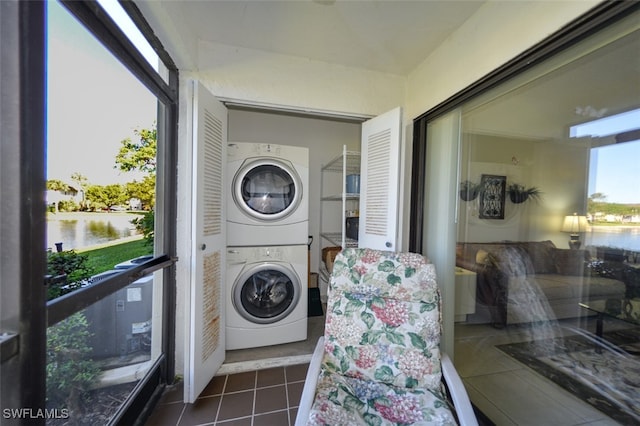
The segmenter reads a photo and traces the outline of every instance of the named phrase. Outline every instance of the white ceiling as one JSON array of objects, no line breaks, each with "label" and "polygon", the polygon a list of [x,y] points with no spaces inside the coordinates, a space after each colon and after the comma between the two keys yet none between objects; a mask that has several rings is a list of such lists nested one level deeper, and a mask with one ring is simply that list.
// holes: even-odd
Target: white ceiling
[{"label": "white ceiling", "polygon": [[[256,0],[134,0],[165,46],[180,40],[171,54],[179,68],[198,67],[196,42],[204,41],[295,56],[337,64],[405,76],[410,72],[484,4],[487,0],[411,0]],[[614,45],[588,62],[580,61],[558,73],[556,78],[546,79],[502,98],[499,104],[486,105],[474,113],[476,119],[466,123],[474,132],[546,139],[565,138],[570,125],[588,120],[576,112],[581,108],[594,107],[609,114],[638,107],[637,91],[629,89],[636,86],[640,58],[637,54],[638,33],[619,46]],[[523,120],[508,119],[515,110]],[[183,53],[193,48],[190,59]],[[556,93],[564,93],[560,99]]]},{"label": "white ceiling", "polygon": [[[474,133],[552,140],[566,140],[571,126],[639,108],[640,70],[640,31],[635,31],[613,42],[609,37],[606,45],[602,41],[603,37],[597,37],[590,43],[586,41],[584,47],[597,45],[601,47],[577,59],[569,60],[573,55],[572,51],[557,55],[554,61],[541,67],[549,73],[502,95],[499,99],[477,107],[473,112],[466,115],[465,128]],[[615,142],[614,137],[603,138],[598,143],[606,144]],[[522,79],[527,80],[526,74]]]},{"label": "white ceiling", "polygon": [[294,56],[393,74],[406,75],[419,64],[454,31],[483,5],[484,0],[414,0],[410,1],[396,0],[270,0],[254,1],[140,0],[136,2],[144,13],[164,17],[163,27],[171,27],[182,40],[200,40]]}]

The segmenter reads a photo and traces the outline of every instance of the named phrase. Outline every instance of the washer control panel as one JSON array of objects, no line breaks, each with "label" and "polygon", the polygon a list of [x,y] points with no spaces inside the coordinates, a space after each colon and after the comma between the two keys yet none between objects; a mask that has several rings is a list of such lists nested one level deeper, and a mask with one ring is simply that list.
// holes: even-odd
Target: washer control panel
[{"label": "washer control panel", "polygon": [[281,247],[255,247],[256,252],[255,254],[257,259],[264,260],[283,260],[283,251]]},{"label": "washer control panel", "polygon": [[227,263],[243,263],[261,261],[282,261],[287,254],[287,249],[284,247],[272,246],[274,247],[229,247],[227,250]]}]

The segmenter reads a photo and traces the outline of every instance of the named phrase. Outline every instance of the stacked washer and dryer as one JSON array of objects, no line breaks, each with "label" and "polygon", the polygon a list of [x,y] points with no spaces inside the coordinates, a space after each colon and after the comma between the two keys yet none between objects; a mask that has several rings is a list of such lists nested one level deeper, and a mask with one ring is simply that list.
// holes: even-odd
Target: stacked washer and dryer
[{"label": "stacked washer and dryer", "polygon": [[227,199],[227,263],[226,348],[231,350],[273,345],[303,340],[307,337],[308,222],[309,216],[309,153],[307,148],[272,144],[244,143],[229,142],[228,147],[228,161],[227,168],[229,187]]}]

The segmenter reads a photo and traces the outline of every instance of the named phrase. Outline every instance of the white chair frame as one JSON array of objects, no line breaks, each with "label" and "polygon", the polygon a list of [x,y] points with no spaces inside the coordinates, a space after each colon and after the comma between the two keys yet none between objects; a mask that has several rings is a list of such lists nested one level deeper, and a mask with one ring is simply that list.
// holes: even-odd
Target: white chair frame
[{"label": "white chair frame", "polygon": [[[450,396],[453,402],[455,413],[459,422],[460,426],[477,426],[478,423],[469,398],[463,383],[452,362],[446,354],[443,354],[441,358],[441,366],[444,380],[448,388]],[[313,404],[317,382],[320,372],[322,361],[324,354],[324,337],[320,337],[314,350],[307,373],[294,426],[305,426],[308,420],[310,411]]]}]

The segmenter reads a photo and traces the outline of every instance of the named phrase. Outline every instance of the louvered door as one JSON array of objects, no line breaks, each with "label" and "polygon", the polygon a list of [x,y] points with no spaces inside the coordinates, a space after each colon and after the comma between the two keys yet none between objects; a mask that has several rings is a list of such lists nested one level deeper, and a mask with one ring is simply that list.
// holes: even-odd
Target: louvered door
[{"label": "louvered door", "polygon": [[193,402],[206,386],[224,361],[225,353],[225,324],[224,320],[225,274],[226,259],[225,255],[226,237],[224,202],[224,163],[226,159],[227,111],[200,83],[193,83],[193,156],[194,162],[192,220],[192,252],[193,272],[190,290],[190,325],[188,359],[185,359],[185,401]]},{"label": "louvered door", "polygon": [[401,108],[397,108],[365,122],[362,126],[361,158],[360,203],[359,238],[358,245],[362,247],[384,250],[397,250],[398,216],[400,157],[400,138]]}]

